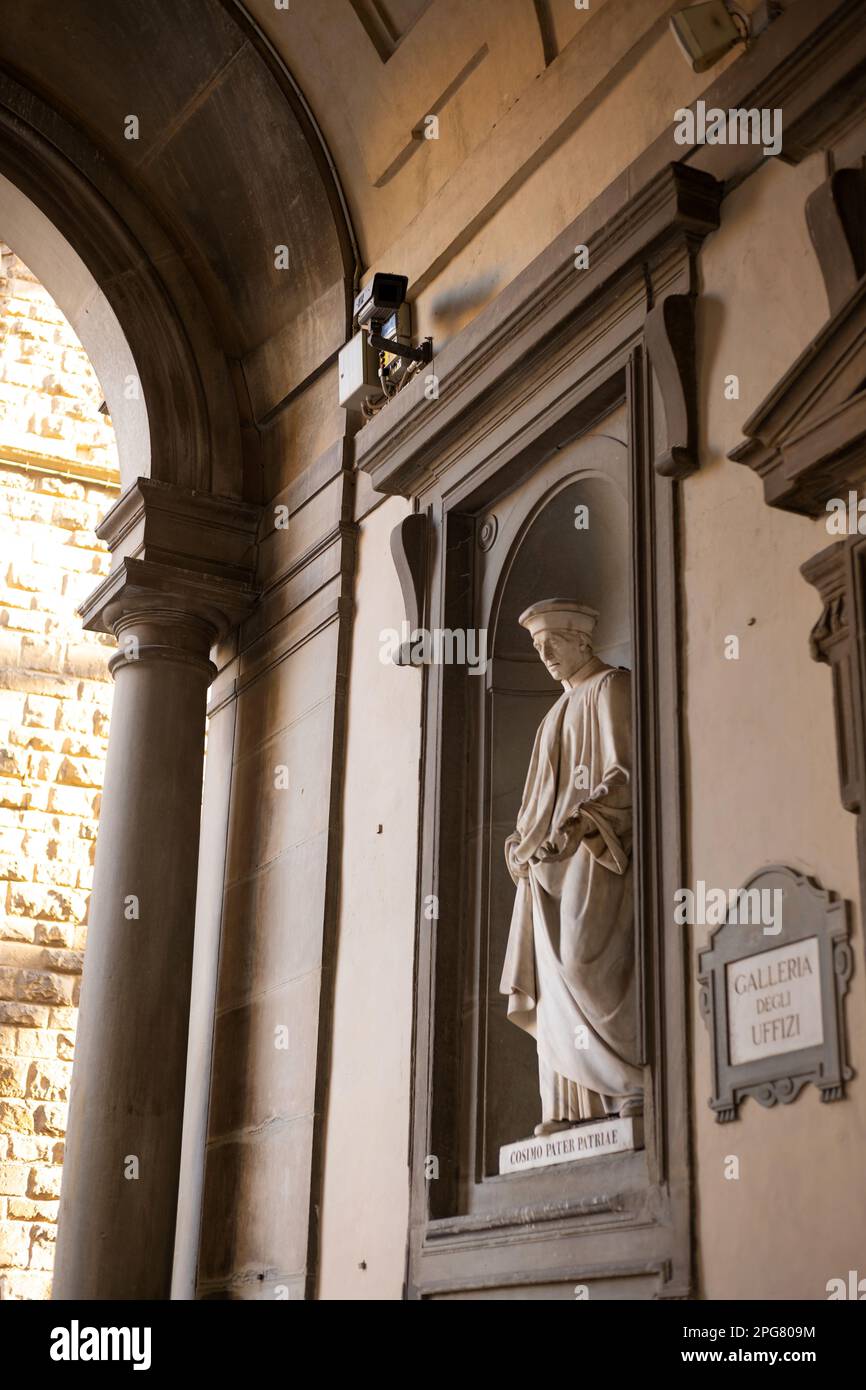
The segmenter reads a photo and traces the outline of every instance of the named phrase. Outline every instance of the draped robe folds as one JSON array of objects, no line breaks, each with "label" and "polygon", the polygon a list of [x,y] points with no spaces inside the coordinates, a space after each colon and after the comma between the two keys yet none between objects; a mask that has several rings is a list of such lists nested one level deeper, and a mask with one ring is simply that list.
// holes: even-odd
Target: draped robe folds
[{"label": "draped robe folds", "polygon": [[[632,837],[630,676],[594,657],[572,678],[574,683],[551,708],[537,731],[515,832],[505,841],[506,860],[517,889],[500,989],[508,997],[508,1017],[537,1039],[544,1119],[579,1119],[614,1108],[613,1099],[642,1091],[642,1074],[636,1060],[635,960],[631,852]],[[563,822],[577,813],[580,841],[575,851],[558,861],[533,862],[540,846],[553,839]]]}]

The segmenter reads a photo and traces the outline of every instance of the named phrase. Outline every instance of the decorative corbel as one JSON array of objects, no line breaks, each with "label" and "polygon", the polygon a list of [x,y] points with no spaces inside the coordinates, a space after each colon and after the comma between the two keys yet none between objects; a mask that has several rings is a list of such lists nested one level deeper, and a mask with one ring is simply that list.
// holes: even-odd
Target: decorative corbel
[{"label": "decorative corbel", "polygon": [[866,175],[861,167],[848,167],[837,170],[809,196],[806,202],[806,221],[827,291],[831,314],[835,314],[856,287],[859,280],[866,272]]},{"label": "decorative corbel", "polygon": [[666,430],[665,446],[656,452],[654,461],[657,472],[662,476],[679,479],[688,476],[698,468],[697,436],[697,405],[695,355],[695,297],[689,293],[670,293],[653,306],[645,320],[645,340],[650,360],[663,402]]},{"label": "decorative corbel", "polygon": [[838,766],[841,800],[846,809],[855,814],[861,811],[863,792],[863,712],[859,693],[860,685],[857,645],[853,638],[854,624],[852,619],[857,607],[854,585],[853,549],[847,540],[839,540],[814,556],[800,567],[804,578],[817,589],[823,604],[822,612],[810,635],[810,648],[813,659],[831,666]]},{"label": "decorative corbel", "polygon": [[426,513],[417,512],[407,516],[392,530],[390,540],[392,558],[400,583],[410,640],[401,644],[395,663],[399,665],[421,664],[411,659],[412,637],[421,626],[423,618],[428,536],[428,519]]}]

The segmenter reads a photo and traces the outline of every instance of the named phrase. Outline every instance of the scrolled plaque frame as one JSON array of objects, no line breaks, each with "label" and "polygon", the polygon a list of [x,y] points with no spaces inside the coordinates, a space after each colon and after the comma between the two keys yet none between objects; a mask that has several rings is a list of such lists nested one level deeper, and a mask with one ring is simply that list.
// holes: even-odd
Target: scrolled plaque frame
[{"label": "scrolled plaque frame", "polygon": [[[777,890],[783,894],[781,930],[767,935],[763,922],[740,923],[728,917],[710,936],[710,945],[698,952],[699,1007],[710,1033],[713,1090],[709,1102],[719,1124],[736,1120],[740,1103],[750,1095],[766,1108],[793,1102],[808,1083],[816,1084],[824,1102],[840,1100],[854,1072],[847,1060],[843,1005],[853,967],[846,902],[805,875],[781,864],[755,872],[738,892]],[[736,1063],[732,1061],[728,976],[729,964],[816,940],[822,1040],[804,1048],[782,1051]]]}]

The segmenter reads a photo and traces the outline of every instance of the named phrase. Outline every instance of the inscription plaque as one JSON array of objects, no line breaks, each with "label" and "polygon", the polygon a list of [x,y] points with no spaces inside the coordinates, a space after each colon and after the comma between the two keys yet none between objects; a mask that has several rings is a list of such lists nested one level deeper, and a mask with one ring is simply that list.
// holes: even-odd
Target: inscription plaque
[{"label": "inscription plaque", "polygon": [[617,1116],[596,1121],[587,1121],[568,1129],[545,1136],[536,1136],[501,1146],[499,1160],[499,1174],[510,1173],[642,1148],[643,1144],[642,1118],[621,1117]]},{"label": "inscription plaque", "polygon": [[725,922],[711,934],[709,946],[699,952],[700,1008],[710,1032],[713,1090],[709,1103],[720,1123],[736,1119],[741,1100],[750,1095],[765,1107],[791,1102],[810,1081],[820,1088],[822,1101],[840,1100],[853,1072],[846,1059],[843,1003],[852,968],[845,903],[810,879],[783,865],[757,872],[743,887],[781,893],[781,930],[774,934],[771,947],[760,923]]},{"label": "inscription plaque", "polygon": [[819,940],[814,937],[729,963],[726,967],[726,985],[731,1064],[739,1065],[749,1061],[818,1045],[823,1042],[823,1027],[820,978]]}]

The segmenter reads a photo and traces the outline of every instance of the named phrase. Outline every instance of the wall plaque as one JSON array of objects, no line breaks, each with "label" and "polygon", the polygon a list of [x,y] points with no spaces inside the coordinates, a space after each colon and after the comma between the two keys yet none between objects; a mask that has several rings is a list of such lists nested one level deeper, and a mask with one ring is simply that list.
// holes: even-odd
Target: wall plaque
[{"label": "wall plaque", "polygon": [[810,1081],[820,1087],[822,1101],[840,1100],[853,1071],[846,1061],[843,1004],[852,968],[845,903],[805,876],[781,865],[757,872],[740,891],[739,902],[753,904],[754,911],[729,911],[727,920],[711,934],[710,945],[699,953],[700,1008],[710,1032],[714,1092],[709,1102],[719,1123],[735,1119],[740,1101],[750,1094],[764,1106],[791,1102]]}]

